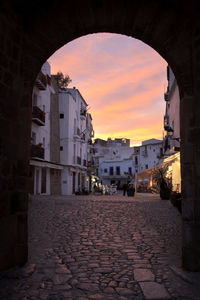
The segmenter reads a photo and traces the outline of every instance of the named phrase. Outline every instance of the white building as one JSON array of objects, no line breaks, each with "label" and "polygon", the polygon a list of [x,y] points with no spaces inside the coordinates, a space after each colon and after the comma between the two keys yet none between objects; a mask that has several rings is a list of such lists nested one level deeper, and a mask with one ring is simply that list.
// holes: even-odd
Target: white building
[{"label": "white building", "polygon": [[102,184],[107,185],[116,184],[120,189],[126,183],[134,181],[136,174],[142,171],[157,165],[159,164],[162,154],[162,141],[154,139],[149,140],[142,142],[141,146],[134,147],[130,147],[130,140],[126,139],[117,139],[113,140],[109,139],[107,141],[96,139],[94,144],[95,158],[96,174],[99,178]]},{"label": "white building", "polygon": [[[32,176],[32,180],[31,193],[36,194],[50,194],[54,192],[51,186],[52,181],[55,176],[59,177],[59,173],[62,168],[59,164],[59,160],[54,162],[51,159],[51,120],[51,116],[50,112],[51,108],[51,98],[55,91],[51,84],[51,79],[50,66],[48,62],[45,62],[42,67],[40,72],[37,77],[35,83],[33,90],[32,99],[32,117],[31,140],[31,156],[30,165]],[[57,191],[59,194],[59,187]]]},{"label": "white building", "polygon": [[87,183],[86,188],[88,192],[92,192],[92,182],[95,174],[94,161],[94,151],[93,146],[92,139],[94,136],[94,131],[92,123],[92,118],[91,114],[87,113],[86,120],[86,129],[87,127],[86,136],[86,141],[88,141],[87,148]]},{"label": "white building", "polygon": [[169,171],[168,169],[169,176],[172,180],[172,189],[177,192],[181,192],[181,181],[180,158],[180,98],[179,91],[176,79],[172,70],[169,65],[167,68],[167,75],[168,83],[167,92],[163,95],[166,102],[166,107],[164,119],[164,127],[165,133],[164,144],[165,158],[163,162],[169,165]]},{"label": "white building", "polygon": [[139,159],[139,163],[138,172],[141,172],[147,169],[153,168],[161,163],[163,158],[163,141],[159,140],[153,138],[142,142],[142,144],[140,147],[140,154],[138,158]]},{"label": "white building", "polygon": [[167,91],[164,95],[164,96],[166,103],[166,107],[164,119],[164,127],[165,133],[164,146],[165,154],[167,155],[180,151],[180,97],[177,82],[172,70],[168,65],[167,70],[168,86]]},{"label": "white building", "polygon": [[64,89],[60,89],[59,94],[59,103],[60,125],[60,155],[61,163],[63,166],[61,183],[62,195],[70,195],[76,192],[81,191],[87,188],[87,168],[88,140],[90,140],[93,129],[91,129],[91,118],[87,116],[87,104],[86,102],[80,93],[77,88],[68,88]]}]

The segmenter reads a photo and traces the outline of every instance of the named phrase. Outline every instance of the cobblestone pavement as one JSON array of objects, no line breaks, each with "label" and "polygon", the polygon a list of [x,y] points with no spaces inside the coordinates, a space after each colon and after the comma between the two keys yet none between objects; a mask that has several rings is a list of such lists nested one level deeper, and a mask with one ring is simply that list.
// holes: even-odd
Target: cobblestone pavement
[{"label": "cobblestone pavement", "polygon": [[141,300],[146,299],[200,299],[200,291],[198,285],[199,273],[190,273],[181,271],[181,217],[177,210],[167,201],[160,201],[157,196],[139,195],[136,198],[117,196],[77,196],[67,197],[61,196],[55,197],[51,196],[35,197],[30,199],[29,208],[29,262],[24,268],[11,270],[1,274],[0,293],[0,300],[30,300],[93,299],[118,299],[122,300],[129,299]]}]

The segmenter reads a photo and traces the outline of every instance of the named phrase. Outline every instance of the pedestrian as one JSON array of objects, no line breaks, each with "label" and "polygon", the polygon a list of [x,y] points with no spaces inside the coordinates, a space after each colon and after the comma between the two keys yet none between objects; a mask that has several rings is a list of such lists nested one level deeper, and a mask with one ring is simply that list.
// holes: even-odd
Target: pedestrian
[{"label": "pedestrian", "polygon": [[127,186],[126,182],[123,186],[123,196],[125,196],[127,192]]}]

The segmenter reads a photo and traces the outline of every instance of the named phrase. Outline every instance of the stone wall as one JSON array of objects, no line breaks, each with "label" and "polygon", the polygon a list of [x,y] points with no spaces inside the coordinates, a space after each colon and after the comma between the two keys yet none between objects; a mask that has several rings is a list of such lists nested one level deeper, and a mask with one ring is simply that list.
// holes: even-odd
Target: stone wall
[{"label": "stone wall", "polygon": [[2,0],[0,6],[0,147],[0,270],[13,265],[27,262],[27,220],[29,175],[29,165],[31,114],[31,99],[33,83],[43,63],[58,49],[69,41],[86,34],[98,32],[113,32],[128,35],[140,39],[155,49],[159,54],[163,56],[172,68],[179,86],[181,101],[181,150],[183,201],[183,267],[192,270],[200,270],[200,190],[199,186],[200,176],[200,75],[200,17],[198,1],[193,0],[189,1],[168,0],[164,1],[148,0],[133,1],[127,0],[100,0],[48,1]]}]

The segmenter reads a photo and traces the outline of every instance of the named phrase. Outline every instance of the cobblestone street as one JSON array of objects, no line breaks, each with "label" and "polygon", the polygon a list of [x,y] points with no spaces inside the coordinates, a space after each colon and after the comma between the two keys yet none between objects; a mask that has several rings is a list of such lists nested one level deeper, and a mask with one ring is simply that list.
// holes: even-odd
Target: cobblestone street
[{"label": "cobblestone street", "polygon": [[63,197],[43,196],[31,198],[29,204],[29,262],[26,268],[20,270],[14,269],[1,275],[0,294],[0,300],[13,299],[34,300],[89,299],[135,299],[139,300],[146,299],[200,299],[200,291],[198,285],[199,273],[194,274],[181,271],[181,218],[179,212],[173,207],[169,201],[162,201],[156,196],[142,194],[135,198],[119,196],[81,196]]}]

